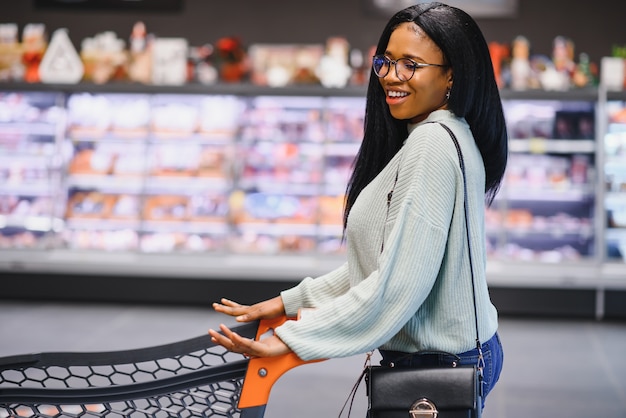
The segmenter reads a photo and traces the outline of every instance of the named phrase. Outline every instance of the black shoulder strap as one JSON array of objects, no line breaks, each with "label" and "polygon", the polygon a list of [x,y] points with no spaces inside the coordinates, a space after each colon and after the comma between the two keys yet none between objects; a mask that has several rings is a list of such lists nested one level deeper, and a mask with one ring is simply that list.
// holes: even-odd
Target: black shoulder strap
[{"label": "black shoulder strap", "polygon": [[481,347],[478,324],[478,315],[476,297],[475,277],[474,276],[473,259],[471,250],[469,226],[468,204],[467,181],[464,160],[461,148],[455,135],[451,129],[446,125],[440,122],[440,124],[450,135],[454,143],[458,153],[459,163],[463,177],[464,199],[464,209],[466,228],[466,234],[468,249],[469,261],[471,273],[472,285],[472,290],[474,306],[474,311],[476,334],[476,344],[480,352]]}]

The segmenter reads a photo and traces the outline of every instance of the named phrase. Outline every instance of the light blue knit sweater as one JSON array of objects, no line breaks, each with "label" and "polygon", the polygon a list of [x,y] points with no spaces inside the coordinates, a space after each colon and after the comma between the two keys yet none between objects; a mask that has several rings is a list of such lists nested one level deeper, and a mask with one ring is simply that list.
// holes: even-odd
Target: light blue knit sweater
[{"label": "light blue knit sweater", "polygon": [[[347,228],[347,262],[335,270],[316,278],[307,277],[298,285],[281,293],[287,315],[295,315],[300,307],[317,308],[298,321],[289,321],[276,329],[276,334],[301,358],[306,360],[349,356],[379,348],[407,352],[425,349],[434,349],[461,354],[475,347],[475,330],[471,280],[467,250],[463,204],[463,180],[456,149],[450,135],[439,124],[426,122],[442,122],[453,130],[463,150],[468,186],[471,241],[476,284],[480,338],[483,342],[492,337],[497,328],[497,311],[490,301],[485,275],[486,256],[484,226],[484,197],[485,179],[483,163],[467,123],[446,110],[434,111],[424,122],[410,128],[410,134],[403,147],[377,177],[361,192],[350,213]],[[397,172],[399,173],[388,215],[386,201]],[[384,234],[384,251],[380,252]]]}]

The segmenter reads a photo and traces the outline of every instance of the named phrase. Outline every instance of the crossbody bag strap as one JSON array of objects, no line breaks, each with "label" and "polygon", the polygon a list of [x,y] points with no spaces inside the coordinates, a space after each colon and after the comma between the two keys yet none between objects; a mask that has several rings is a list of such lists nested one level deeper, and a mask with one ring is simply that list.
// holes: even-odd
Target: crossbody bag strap
[{"label": "crossbody bag strap", "polygon": [[462,172],[463,180],[464,202],[464,212],[466,228],[466,236],[468,248],[468,252],[471,275],[472,283],[472,289],[476,335],[476,344],[479,349],[481,345],[480,342],[478,326],[478,315],[476,297],[475,281],[472,254],[470,240],[468,205],[467,178],[466,176],[464,160],[461,148],[455,135],[447,125],[440,123],[440,124],[449,134],[454,143],[458,153],[459,163]]},{"label": "crossbody bag strap", "polygon": [[478,313],[476,295],[476,288],[474,272],[472,252],[471,249],[470,230],[468,197],[467,186],[467,179],[465,169],[465,165],[462,150],[454,133],[447,125],[440,123],[441,126],[448,132],[456,147],[463,179],[464,203],[464,211],[466,230],[466,235],[472,284],[472,290],[474,313],[476,336],[476,347],[479,354],[478,367],[481,371],[484,366],[484,360],[482,352],[482,346],[480,340],[479,334]]}]

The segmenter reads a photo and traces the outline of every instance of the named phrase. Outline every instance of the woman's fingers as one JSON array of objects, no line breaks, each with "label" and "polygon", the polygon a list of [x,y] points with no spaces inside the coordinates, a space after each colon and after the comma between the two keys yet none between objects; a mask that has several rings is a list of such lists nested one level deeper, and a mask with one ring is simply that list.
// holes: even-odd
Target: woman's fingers
[{"label": "woman's fingers", "polygon": [[221,301],[222,304],[232,308],[239,307],[243,306],[238,303],[225,298],[222,298]]},{"label": "woman's fingers", "polygon": [[285,314],[284,306],[280,295],[276,297],[250,306],[240,304],[224,298],[218,303],[213,303],[213,307],[215,311],[232,316],[239,322],[248,322],[260,319],[271,319]]},{"label": "woman's fingers", "polygon": [[229,351],[246,355],[252,357],[263,357],[274,356],[288,353],[291,350],[276,336],[272,336],[260,341],[256,341],[252,339],[243,337],[233,331],[223,324],[219,324],[221,333],[212,329],[208,330],[213,342],[222,346]]},{"label": "woman's fingers", "polygon": [[251,339],[243,337],[229,329],[225,324],[220,324],[220,329],[221,333],[213,329],[209,329],[209,333],[211,336],[213,342],[222,346],[232,352],[253,356],[257,356],[258,353],[254,346],[255,341]]},{"label": "woman's fingers", "polygon": [[[213,307],[215,311],[226,314],[232,316],[236,316],[238,317],[247,312],[251,308],[245,305],[241,305],[233,301],[227,299],[223,299],[218,303],[213,303]],[[236,319],[240,320],[239,318]]]}]

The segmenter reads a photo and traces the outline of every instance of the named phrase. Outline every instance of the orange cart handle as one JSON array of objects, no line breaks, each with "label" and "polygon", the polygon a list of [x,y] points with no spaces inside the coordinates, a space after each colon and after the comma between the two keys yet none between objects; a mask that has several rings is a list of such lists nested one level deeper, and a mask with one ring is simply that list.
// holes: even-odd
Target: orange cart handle
[{"label": "orange cart handle", "polygon": [[[250,358],[244,380],[238,405],[239,409],[247,408],[265,405],[268,403],[270,392],[272,387],[281,376],[289,370],[300,365],[322,361],[324,360],[303,361],[295,353],[291,352],[284,355],[269,357]],[[257,331],[256,340],[269,331],[281,325],[290,319],[296,319],[282,316],[273,319],[265,320],[261,320]]]}]

